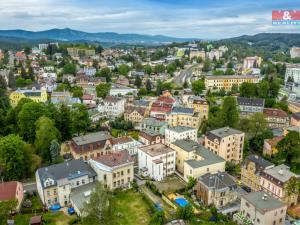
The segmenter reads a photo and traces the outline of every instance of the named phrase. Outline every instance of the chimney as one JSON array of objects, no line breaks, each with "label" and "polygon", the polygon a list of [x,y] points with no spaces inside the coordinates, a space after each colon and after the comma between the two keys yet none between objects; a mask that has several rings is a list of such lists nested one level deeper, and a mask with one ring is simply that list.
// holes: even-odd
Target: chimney
[{"label": "chimney", "polygon": [[281,175],[283,175],[284,171],[283,173],[283,169],[281,169],[277,172]]}]

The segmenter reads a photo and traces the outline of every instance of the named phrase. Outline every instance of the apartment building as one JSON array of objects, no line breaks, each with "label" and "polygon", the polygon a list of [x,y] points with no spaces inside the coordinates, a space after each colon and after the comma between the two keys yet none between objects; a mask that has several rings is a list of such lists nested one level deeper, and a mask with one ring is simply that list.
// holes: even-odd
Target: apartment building
[{"label": "apartment building", "polygon": [[295,46],[290,49],[290,54],[291,58],[295,58],[300,57],[300,48],[299,47],[295,47]]},{"label": "apartment building", "polygon": [[6,182],[0,182],[0,202],[7,201],[16,201],[17,203],[15,210],[18,211],[19,211],[23,202],[24,196],[23,184],[21,182],[15,181],[10,181]]},{"label": "apartment building", "polygon": [[125,107],[124,115],[124,119],[127,121],[131,121],[132,123],[136,125],[141,123],[147,115],[148,117],[146,108],[144,108],[136,106],[129,106]]},{"label": "apartment building", "polygon": [[291,82],[295,83],[300,84],[300,68],[299,64],[289,64],[286,66],[285,79],[285,85],[287,82]]},{"label": "apartment building", "polygon": [[176,151],[163,144],[154,144],[152,145],[144,146],[138,148],[138,163],[139,173],[143,175],[144,176],[148,176],[153,179],[159,181],[163,180],[166,177],[170,175],[174,174],[175,170],[176,156]]},{"label": "apartment building", "polygon": [[246,116],[250,114],[250,115],[256,113],[263,113],[264,106],[265,100],[263,99],[253,98],[237,97],[237,104],[239,108],[240,114],[242,116]]},{"label": "apartment building", "polygon": [[111,152],[112,148],[111,138],[110,134],[106,132],[101,131],[99,132],[91,133],[84,135],[72,138],[72,139],[68,144],[71,153],[74,159],[80,159],[87,160],[94,157],[98,157],[101,155],[107,154]]},{"label": "apartment building", "polygon": [[93,169],[82,160],[78,159],[79,160],[72,160],[70,161],[52,165],[47,167],[40,168],[37,170],[35,175],[36,177],[37,190],[41,200],[45,205],[50,206],[54,204],[59,204],[62,206],[67,206],[70,202],[69,198],[70,194],[73,189],[87,184],[96,181],[96,177],[97,175]]},{"label": "apartment building", "polygon": [[265,108],[263,112],[268,123],[268,127],[272,129],[277,128],[284,128],[289,126],[289,119],[288,114],[284,111],[280,109],[270,108]]},{"label": "apartment building", "polygon": [[288,102],[288,109],[291,113],[295,113],[300,112],[300,102]]},{"label": "apartment building", "polygon": [[140,142],[144,145],[151,145],[160,143],[164,144],[165,143],[165,139],[164,136],[159,133],[155,131],[149,130],[141,130],[139,134],[139,142]]},{"label": "apartment building", "polygon": [[125,188],[130,187],[130,183],[134,180],[134,161],[127,150],[121,150],[121,151],[110,153],[112,154],[104,155],[100,156],[89,160],[89,164],[97,174],[97,180],[110,189],[121,188]]},{"label": "apartment building", "polygon": [[130,155],[136,155],[138,147],[142,145],[142,143],[136,140],[129,136],[125,136],[121,137],[115,138],[111,140],[112,146],[112,150],[115,151],[121,151],[126,150],[128,151]]},{"label": "apartment building", "polygon": [[259,156],[255,155],[250,155],[245,158],[245,159],[242,164],[241,169],[241,181],[245,186],[250,187],[252,191],[257,191],[261,190],[260,179],[261,174],[263,170],[268,169],[274,167],[274,166],[275,165]]},{"label": "apartment building", "polygon": [[245,133],[235,129],[227,127],[226,127],[218,129],[214,130],[213,130],[206,133],[205,138],[205,147],[207,148],[227,161],[232,161],[230,162],[238,163],[242,161],[244,143]]},{"label": "apartment building", "polygon": [[244,69],[259,68],[261,64],[262,60],[262,58],[257,56],[253,56],[255,57],[248,57],[244,58],[243,65],[243,67]]},{"label": "apartment building", "polygon": [[208,102],[204,98],[197,96],[192,96],[190,97],[189,97],[186,104],[188,108],[193,108],[195,112],[199,112],[201,121],[207,119],[208,119],[209,107],[209,106]]},{"label": "apartment building", "polygon": [[209,173],[204,174],[198,178],[195,188],[197,198],[207,206],[214,205],[218,209],[234,203],[238,200],[237,186],[235,181],[228,173],[224,172],[218,172],[213,174]]},{"label": "apartment building", "polygon": [[291,126],[296,126],[300,127],[300,112],[298,112],[293,114],[292,113],[291,120]]},{"label": "apartment building", "polygon": [[225,75],[221,76],[217,75],[219,76],[206,76],[205,79],[205,86],[207,90],[214,90],[218,91],[222,89],[224,89],[227,91],[231,90],[231,89],[233,85],[237,85],[238,87],[243,83],[247,82],[248,83],[257,83],[259,82],[259,78],[258,76],[248,75]]},{"label": "apartment building", "polygon": [[29,89],[23,90],[19,89],[15,91],[12,92],[9,97],[11,105],[14,107],[17,106],[17,105],[21,99],[26,98],[30,99],[36,102],[40,102],[44,103],[49,99],[47,99],[48,97],[46,89],[43,88],[39,90],[37,90],[34,88],[30,90],[27,90]]},{"label": "apartment building", "polygon": [[143,119],[140,125],[140,130],[149,130],[157,132],[162,135],[166,134],[165,133],[165,128],[167,127],[167,123],[165,121],[157,120],[159,119],[148,117],[150,118],[147,118]]},{"label": "apartment building", "polygon": [[171,146],[169,145],[177,140],[182,140],[187,139],[195,141],[197,141],[197,129],[189,127],[181,126],[177,126],[173,127],[169,127],[165,129],[165,143],[167,146]]},{"label": "apartment building", "polygon": [[212,173],[216,173],[219,171],[225,171],[225,160],[210,151],[203,146],[194,141],[190,140],[178,140],[174,142],[169,146],[176,151],[176,169],[179,173],[183,174],[184,179],[188,182],[189,177],[197,178],[202,175],[209,172]]},{"label": "apartment building", "polygon": [[241,196],[241,203],[240,212],[234,214],[233,219],[240,225],[244,224],[263,225],[284,225],[285,223],[286,212],[287,208],[286,204],[285,204],[269,195],[264,192],[260,191],[261,192],[254,192]]},{"label": "apartment building", "polygon": [[298,195],[289,193],[287,191],[287,187],[288,183],[292,177],[299,177],[299,175],[294,174],[296,173],[291,172],[289,167],[283,164],[279,165],[271,168],[265,169],[261,174],[260,184],[262,188],[262,190],[266,192],[276,198],[285,203],[289,206],[292,206],[297,204]]},{"label": "apartment building", "polygon": [[201,120],[200,113],[195,111],[193,108],[177,107],[173,107],[172,111],[171,112],[167,114],[166,121],[167,122],[169,126],[183,126],[190,127],[198,129],[199,128],[201,124]]},{"label": "apartment building", "polygon": [[126,99],[121,97],[113,96],[107,96],[103,101],[99,103],[98,107],[98,111],[103,114],[108,118],[114,118],[122,116],[124,114],[125,108]]}]

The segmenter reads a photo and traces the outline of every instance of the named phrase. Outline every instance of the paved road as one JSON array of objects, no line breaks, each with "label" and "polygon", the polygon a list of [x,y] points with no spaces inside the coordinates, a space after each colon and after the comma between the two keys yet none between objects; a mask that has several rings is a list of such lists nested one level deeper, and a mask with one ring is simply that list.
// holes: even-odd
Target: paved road
[{"label": "paved road", "polygon": [[34,191],[37,191],[37,187],[35,182],[31,182],[33,183],[25,183],[23,184],[24,190],[25,191],[27,192],[32,191],[30,192]]},{"label": "paved road", "polygon": [[189,67],[181,71],[178,75],[174,77],[173,81],[176,85],[180,86],[184,84],[185,82],[186,81],[190,83],[190,78],[192,77],[193,73],[193,69],[197,66],[199,65],[197,64],[195,65],[189,66]]}]

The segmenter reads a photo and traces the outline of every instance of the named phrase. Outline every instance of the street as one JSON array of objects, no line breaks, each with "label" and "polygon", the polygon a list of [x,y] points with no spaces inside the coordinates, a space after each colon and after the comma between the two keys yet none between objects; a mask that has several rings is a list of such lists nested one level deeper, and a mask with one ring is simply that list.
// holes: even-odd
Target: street
[{"label": "street", "polygon": [[180,75],[175,76],[173,80],[173,81],[176,85],[181,86],[186,82],[190,83],[190,78],[191,78],[193,74],[193,70],[197,65],[198,67],[197,63],[196,65],[193,65],[183,70],[178,74]]}]

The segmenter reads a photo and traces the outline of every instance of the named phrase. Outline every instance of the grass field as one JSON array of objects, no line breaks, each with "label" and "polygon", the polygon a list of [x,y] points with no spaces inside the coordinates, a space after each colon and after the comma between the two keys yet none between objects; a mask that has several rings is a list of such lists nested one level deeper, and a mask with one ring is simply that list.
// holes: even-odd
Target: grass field
[{"label": "grass field", "polygon": [[117,193],[114,199],[114,211],[117,225],[148,225],[150,218],[149,212],[150,208],[149,206],[144,200],[141,194],[132,190]]}]

